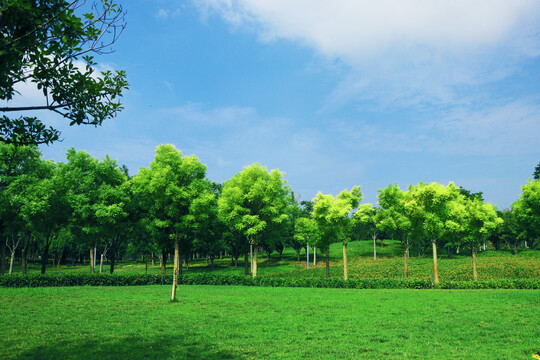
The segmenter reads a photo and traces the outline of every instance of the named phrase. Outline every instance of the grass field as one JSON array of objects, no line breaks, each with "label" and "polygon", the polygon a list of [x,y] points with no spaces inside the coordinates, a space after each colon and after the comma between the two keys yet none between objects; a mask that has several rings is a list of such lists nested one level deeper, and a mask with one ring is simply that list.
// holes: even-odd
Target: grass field
[{"label": "grass field", "polygon": [[[351,242],[348,247],[349,278],[403,278],[403,262],[401,246],[398,241],[385,240],[385,247],[377,246],[377,260],[373,260],[373,246],[371,241]],[[519,278],[529,279],[540,278],[540,250],[524,250],[515,256],[509,251],[489,250],[478,254],[478,275],[480,280],[510,279]],[[310,270],[306,270],[305,251],[302,251],[302,261],[298,262],[296,254],[293,250],[286,249],[282,261],[274,251],[270,260],[265,256],[259,256],[259,274],[263,276],[298,277],[325,277],[325,269],[322,254],[318,254],[318,262],[316,267],[311,261]],[[453,254],[451,258],[447,257],[444,249],[439,249],[439,275],[442,280],[472,280],[472,259],[469,253],[464,251],[458,255]],[[215,259],[215,266],[213,270],[204,258],[190,262],[189,269],[183,268],[184,272],[205,272],[210,271],[218,273],[243,275],[244,271],[242,257],[238,267],[231,266],[231,258]],[[414,252],[409,259],[409,278],[427,279],[431,278],[433,269],[431,253],[426,253],[424,257],[417,257]],[[151,262],[145,263],[133,261],[121,261],[115,268],[115,272],[160,273],[159,261],[152,267]],[[331,269],[331,277],[343,277],[343,272],[341,244],[332,244],[330,251]],[[48,267],[47,273],[64,272],[89,272],[89,266],[78,265],[74,266],[62,265],[60,269]],[[40,264],[31,264],[28,272],[40,272]],[[172,262],[168,262],[167,272],[172,273]],[[104,267],[105,272],[110,271],[107,263]],[[20,266],[16,266],[14,272],[20,272]],[[312,252],[309,259],[313,259]]]},{"label": "grass field", "polygon": [[540,351],[540,330],[538,326],[540,295],[537,291],[512,290],[454,291],[309,289],[208,286],[180,286],[178,303],[168,302],[170,286],[146,286],[142,287],[100,287],[0,289],[0,359],[164,359],[168,358],[211,359],[358,359],[530,359],[533,352]]}]

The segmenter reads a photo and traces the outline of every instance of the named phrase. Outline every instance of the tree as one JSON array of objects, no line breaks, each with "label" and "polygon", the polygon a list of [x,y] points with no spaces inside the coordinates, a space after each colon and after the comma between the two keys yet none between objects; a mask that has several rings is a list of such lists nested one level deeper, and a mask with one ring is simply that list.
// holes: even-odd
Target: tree
[{"label": "tree", "polygon": [[519,227],[519,237],[530,243],[531,247],[537,247],[540,243],[540,180],[536,180],[534,181],[530,181],[525,185],[522,186],[522,193],[519,199],[512,204],[513,212],[515,216],[515,220]]},{"label": "tree", "polygon": [[321,239],[321,235],[317,224],[312,218],[301,217],[296,220],[294,231],[295,229],[294,237],[295,241],[303,246],[311,245],[315,249],[320,243]]},{"label": "tree", "polygon": [[409,216],[409,212],[408,204],[410,201],[410,193],[405,191],[400,190],[398,186],[394,183],[383,189],[379,189],[378,202],[382,209],[380,224],[387,233],[393,233],[400,241],[404,251],[404,277],[408,279],[408,265],[409,239],[412,226],[411,220]]},{"label": "tree", "polygon": [[66,165],[62,167],[63,176],[66,180],[68,187],[68,191],[66,195],[70,205],[72,214],[70,218],[71,231],[89,251],[90,263],[90,271],[95,272],[94,266],[95,262],[94,255],[94,249],[98,246],[101,239],[101,225],[96,212],[96,208],[102,200],[101,195],[102,187],[106,187],[113,184],[116,180],[107,173],[106,169],[115,167],[110,158],[106,157],[105,164],[100,164],[100,162],[84,151],[76,151],[73,147],[66,152],[66,156],[68,161]]},{"label": "tree", "polygon": [[437,242],[445,234],[446,226],[446,221],[449,219],[451,206],[450,201],[456,199],[459,193],[458,188],[452,183],[446,186],[436,183],[428,184],[420,183],[417,185],[408,187],[411,194],[410,209],[411,207],[411,216],[422,220],[415,222],[416,226],[421,226],[423,234],[431,241],[433,252],[433,276],[435,285],[439,283],[437,256]]},{"label": "tree", "polygon": [[[126,176],[116,162],[107,155],[103,161],[98,162],[96,171],[101,181],[98,191],[96,201],[91,205],[91,209],[95,215],[98,228],[98,235],[101,239],[104,246],[104,255],[108,251],[110,254],[110,273],[114,272],[116,253],[122,241],[126,239],[130,224],[127,220],[129,214],[126,207],[130,200],[129,195],[129,187]],[[100,265],[100,272],[102,268],[102,259]]]},{"label": "tree", "polygon": [[258,246],[281,224],[287,220],[287,196],[291,190],[285,184],[283,173],[276,169],[268,172],[266,168],[257,163],[246,167],[232,178],[224,183],[222,193],[218,201],[219,214],[223,221],[242,233],[248,240],[253,252],[251,267],[252,276],[257,277],[257,262]]},{"label": "tree", "polygon": [[464,212],[465,216],[464,229],[465,236],[462,240],[463,244],[471,249],[473,261],[473,276],[474,280],[478,280],[477,269],[477,252],[480,245],[498,226],[502,225],[503,221],[497,214],[492,204],[484,202],[477,198],[474,199],[466,198],[464,200]]},{"label": "tree", "polygon": [[70,209],[66,195],[67,191],[66,180],[63,176],[62,163],[56,165],[52,160],[43,162],[42,178],[30,184],[26,189],[26,203],[21,207],[21,211],[31,225],[32,231],[36,233],[41,254],[41,263],[42,261],[41,274],[45,273],[48,260],[51,243],[63,227],[67,225],[69,217]]},{"label": "tree", "polygon": [[380,211],[372,207],[372,204],[366,203],[367,204],[362,204],[354,214],[354,229],[357,234],[361,237],[364,235],[368,235],[372,237],[373,241],[374,255],[374,260],[376,260],[376,242],[377,236],[378,226],[380,215]]},{"label": "tree", "polygon": [[540,178],[540,161],[535,168],[533,175],[533,177],[535,180],[539,180]]},{"label": "tree", "polygon": [[361,186],[355,186],[350,191],[344,190],[335,198],[331,195],[325,195],[319,192],[313,200],[313,218],[321,234],[319,247],[325,252],[327,273],[327,277],[329,277],[329,245],[333,242],[339,241],[342,242],[344,273],[344,279],[348,280],[347,252],[346,248],[351,236],[352,224],[350,213],[357,208],[362,198],[361,190]]},{"label": "tree", "polygon": [[[10,242],[11,260],[13,264],[15,253],[23,237],[22,252],[22,271],[25,272],[26,268],[26,255],[30,237],[28,224],[21,211],[21,206],[25,203],[24,192],[27,183],[37,180],[37,173],[41,164],[41,154],[35,146],[16,146],[0,142],[0,237],[2,240],[0,242],[0,274],[3,274],[5,270],[5,258],[6,244]],[[12,271],[12,266],[10,266],[10,274]]]},{"label": "tree", "polygon": [[207,255],[210,259],[212,269],[214,266],[214,260],[224,248],[225,244],[223,237],[225,226],[218,217],[217,199],[214,193],[208,191],[203,194],[194,201],[192,206],[193,210],[192,224],[194,239],[194,247],[196,252],[200,252]]},{"label": "tree", "polygon": [[[102,0],[80,18],[77,14],[84,10],[85,0],[47,0],[43,1],[29,0],[3,0],[0,10],[0,100],[11,101],[18,92],[16,86],[31,83],[43,92],[43,102],[22,107],[6,106],[0,107],[0,112],[18,113],[32,111],[47,110],[57,113],[70,121],[70,125],[79,124],[101,125],[104,120],[115,116],[122,108],[118,98],[127,87],[125,71],[105,71],[97,76],[93,54],[103,54],[112,52],[111,47],[125,28],[123,8],[109,0]],[[0,119],[0,142],[19,144],[49,144],[59,139],[59,131],[51,127],[46,127],[37,117],[25,116],[14,118],[3,115]]]},{"label": "tree", "polygon": [[181,263],[181,248],[189,246],[184,243],[190,240],[190,233],[193,220],[193,203],[208,191],[208,183],[205,177],[207,168],[193,155],[185,156],[171,144],[157,146],[155,158],[149,168],[141,168],[139,172],[132,180],[134,194],[138,196],[142,207],[149,213],[153,227],[163,232],[174,244],[174,273],[171,300],[176,301],[176,292]]}]

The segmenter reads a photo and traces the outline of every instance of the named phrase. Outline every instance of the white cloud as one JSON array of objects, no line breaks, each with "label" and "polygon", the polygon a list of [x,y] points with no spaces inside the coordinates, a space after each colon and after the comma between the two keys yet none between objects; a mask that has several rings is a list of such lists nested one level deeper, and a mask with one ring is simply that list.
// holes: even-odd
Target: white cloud
[{"label": "white cloud", "polygon": [[456,108],[448,112],[438,111],[425,114],[417,121],[410,121],[406,124],[393,126],[363,122],[352,123],[336,122],[333,127],[336,136],[350,149],[368,149],[373,151],[402,153],[411,152],[426,152],[434,154],[461,155],[469,155],[508,156],[535,154],[538,150],[538,139],[540,139],[540,106],[535,99],[525,99],[512,101],[478,110],[465,106]]},{"label": "white cloud", "polygon": [[174,9],[170,9],[160,8],[155,12],[154,17],[158,19],[162,19],[175,18],[181,15],[183,11],[179,8]]},{"label": "white cloud", "polygon": [[540,5],[536,0],[460,0],[444,1],[422,0],[381,0],[377,1],[341,0],[336,1],[316,0],[206,0],[194,2],[204,13],[215,12],[235,26],[248,25],[258,25],[258,31],[265,40],[272,40],[281,38],[301,40],[327,55],[343,57],[355,61],[383,53],[395,47],[417,51],[423,47],[450,51],[497,45],[502,42],[510,40],[512,35],[529,30],[531,19],[537,19]]},{"label": "white cloud", "polygon": [[[290,40],[309,47],[324,58],[337,59],[346,67],[348,73],[322,107],[323,111],[332,110],[352,102],[374,100],[382,102],[384,106],[421,107],[433,105],[462,105],[464,88],[493,83],[509,77],[519,71],[519,64],[525,59],[540,56],[540,2],[536,0],[450,0],[444,1],[422,0],[334,0],[204,0],[193,2],[205,17],[216,14],[236,28],[246,28],[258,34],[262,41]],[[481,88],[480,93],[489,91]]]}]

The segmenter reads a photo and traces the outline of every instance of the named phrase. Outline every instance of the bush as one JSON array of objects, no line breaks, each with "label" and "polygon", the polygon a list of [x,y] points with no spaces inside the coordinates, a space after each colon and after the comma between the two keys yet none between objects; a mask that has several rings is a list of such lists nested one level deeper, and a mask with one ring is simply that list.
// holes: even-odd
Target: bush
[{"label": "bush", "polygon": [[[204,273],[195,273],[193,274],[186,274],[179,278],[179,284],[192,285],[228,285],[274,287],[333,288],[366,289],[430,289],[432,285],[430,280],[422,279],[352,279],[347,281],[337,278],[303,278],[261,277],[253,278],[245,276]],[[156,285],[160,284],[171,285],[173,280],[173,275],[147,274],[65,274],[59,275],[22,274],[0,276],[0,287],[43,287],[66,286],[123,286]],[[540,289],[540,279],[501,279],[499,280],[469,281],[443,281],[435,288],[444,289]]]}]

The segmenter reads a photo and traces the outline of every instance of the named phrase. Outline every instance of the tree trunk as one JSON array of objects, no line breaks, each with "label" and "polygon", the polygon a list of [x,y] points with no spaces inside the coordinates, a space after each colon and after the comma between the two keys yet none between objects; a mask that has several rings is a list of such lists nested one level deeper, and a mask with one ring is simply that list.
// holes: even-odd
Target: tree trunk
[{"label": "tree trunk", "polygon": [[257,275],[257,262],[258,250],[258,246],[255,246],[254,249],[252,263],[252,277],[256,277]]},{"label": "tree trunk", "polygon": [[24,274],[28,273],[27,272],[27,253],[30,236],[30,234],[27,234],[25,237],[24,245],[21,251],[21,272]]},{"label": "tree trunk", "polygon": [[329,249],[327,249],[325,250],[326,264],[326,277],[328,278],[330,277],[330,273],[329,256]]},{"label": "tree trunk", "polygon": [[111,249],[110,264],[110,274],[113,274],[115,265],[116,253],[117,252],[113,249]]},{"label": "tree trunk", "polygon": [[407,278],[408,278],[408,250],[409,252],[408,244],[407,244],[404,251],[404,277]]},{"label": "tree trunk", "polygon": [[296,250],[297,256],[297,261],[300,262],[300,249],[298,249]]},{"label": "tree trunk", "polygon": [[174,260],[173,281],[172,292],[171,297],[171,301],[176,301],[176,290],[178,286],[178,277],[180,274],[180,242],[177,234],[174,243]]},{"label": "tree trunk", "polygon": [[473,268],[473,277],[475,281],[478,280],[477,269],[477,251],[476,246],[473,246],[472,249]]},{"label": "tree trunk", "polygon": [[211,269],[214,269],[214,257],[212,257],[210,258],[211,262]]},{"label": "tree trunk", "polygon": [[6,242],[0,240],[0,275],[2,275],[5,273],[6,257]]},{"label": "tree trunk", "polygon": [[316,266],[316,256],[317,252],[316,251],[316,247],[312,248],[314,249],[314,254],[313,265]]},{"label": "tree trunk", "polygon": [[93,273],[95,272],[94,265],[94,248],[95,247],[91,246],[90,251],[90,269],[91,273]]},{"label": "tree trunk", "polygon": [[49,245],[50,245],[48,240],[47,239],[45,247],[42,253],[42,261],[41,274],[45,274],[46,270],[46,267],[48,260]]},{"label": "tree trunk", "polygon": [[15,256],[15,250],[11,252],[11,257],[10,261],[9,274],[11,275],[13,271],[13,268]]},{"label": "tree trunk", "polygon": [[104,255],[102,254],[101,253],[100,260],[100,273],[104,272],[103,271],[103,259]]},{"label": "tree trunk", "polygon": [[155,255],[153,251],[151,252],[152,262],[152,266],[155,266]]},{"label": "tree trunk", "polygon": [[433,256],[433,266],[434,270],[433,272],[434,280],[434,284],[438,284],[439,282],[438,272],[437,259],[437,252],[436,241],[434,240],[432,240]]},{"label": "tree trunk", "polygon": [[456,254],[459,254],[460,252],[460,246],[458,245],[456,250]]},{"label": "tree trunk", "polygon": [[345,243],[343,243],[343,254],[344,272],[344,280],[348,280],[348,272],[347,255],[347,244]]},{"label": "tree trunk", "polygon": [[177,235],[175,240],[174,259],[174,265],[172,290],[171,301],[175,301],[176,299],[176,293],[178,281],[179,271],[180,265],[179,242],[178,235]]},{"label": "tree trunk", "polygon": [[249,251],[246,246],[244,253],[245,259],[244,264],[245,272],[245,276],[249,276],[249,268],[248,264],[249,258]]},{"label": "tree trunk", "polygon": [[160,261],[161,271],[164,276],[166,272],[166,261],[167,259],[165,250],[162,250],[161,257],[160,256]]},{"label": "tree trunk", "polygon": [[376,260],[376,234],[374,233],[373,237],[372,235],[373,240],[374,256],[374,260]]}]

